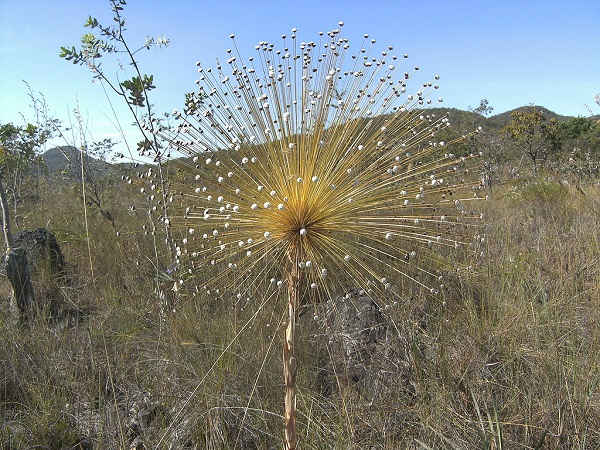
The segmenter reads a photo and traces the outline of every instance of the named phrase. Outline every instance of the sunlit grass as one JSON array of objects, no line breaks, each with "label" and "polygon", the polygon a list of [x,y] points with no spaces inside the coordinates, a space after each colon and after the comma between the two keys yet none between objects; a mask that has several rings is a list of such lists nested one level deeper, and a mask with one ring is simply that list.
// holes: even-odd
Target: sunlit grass
[{"label": "sunlit grass", "polygon": [[[468,449],[499,445],[499,429],[504,448],[534,448],[543,437],[543,448],[596,448],[600,442],[600,385],[599,272],[598,187],[584,186],[585,196],[570,186],[554,196],[555,183],[538,179],[535,188],[496,186],[492,201],[480,205],[487,218],[486,256],[474,273],[467,271],[448,276],[437,298],[406,283],[396,305],[383,310],[389,322],[386,343],[391,353],[377,353],[384,370],[406,360],[406,384],[381,385],[378,395],[365,395],[359,384],[333,379],[331,392],[323,392],[322,370],[329,368],[328,338],[313,313],[323,315],[318,307],[299,318],[298,423],[303,448],[453,448]],[[78,198],[51,186],[44,190],[54,201],[44,215],[58,235],[74,284],[65,288],[65,302],[91,307],[91,313],[75,325],[49,323],[41,313],[27,330],[11,324],[2,308],[0,364],[0,448],[53,447],[89,442],[100,448],[126,448],[133,436],[128,426],[144,404],[135,399],[146,399],[149,405],[157,405],[156,415],[140,433],[148,449],[189,442],[201,448],[228,449],[244,441],[262,448],[281,448],[281,359],[279,347],[285,314],[285,288],[279,297],[258,296],[235,304],[236,295],[217,298],[205,295],[193,302],[183,294],[166,312],[155,291],[151,234],[126,232],[143,224],[146,218],[111,204],[121,235],[116,237],[108,220],[90,214],[91,244],[97,290],[91,288],[88,253],[81,221],[68,219],[81,208]],[[133,200],[125,189],[118,200],[127,205]],[[375,380],[383,376],[377,364],[370,371]],[[30,220],[42,220],[39,214],[31,214]],[[384,373],[395,380],[399,373]],[[44,224],[34,221],[29,228]]]}]

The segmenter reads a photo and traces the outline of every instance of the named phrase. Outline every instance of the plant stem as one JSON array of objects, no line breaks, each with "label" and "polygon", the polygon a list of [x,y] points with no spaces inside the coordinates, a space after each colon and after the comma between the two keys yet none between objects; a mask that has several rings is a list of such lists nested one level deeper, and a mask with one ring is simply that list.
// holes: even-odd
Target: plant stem
[{"label": "plant stem", "polygon": [[288,322],[285,333],[283,351],[283,368],[285,388],[285,450],[294,450],[297,448],[296,415],[296,375],[297,371],[296,348],[296,322],[299,303],[300,279],[299,267],[300,255],[300,249],[297,248],[295,254],[290,257],[292,267],[288,274]]},{"label": "plant stem", "polygon": [[10,231],[10,225],[8,203],[3,183],[3,175],[0,171],[0,204],[2,212],[2,225],[4,237],[5,245],[6,248],[9,249],[13,246],[13,242],[12,235]]}]

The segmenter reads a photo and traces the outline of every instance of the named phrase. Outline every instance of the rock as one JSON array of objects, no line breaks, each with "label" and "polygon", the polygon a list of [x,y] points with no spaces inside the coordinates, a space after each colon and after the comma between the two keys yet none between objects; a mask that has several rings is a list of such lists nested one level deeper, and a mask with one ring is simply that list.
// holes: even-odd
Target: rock
[{"label": "rock", "polygon": [[13,235],[14,245],[15,248],[21,248],[26,251],[29,264],[33,272],[38,272],[42,270],[47,270],[49,274],[60,274],[64,272],[66,266],[64,257],[54,234],[50,231],[44,228],[39,228],[33,231],[24,230]]},{"label": "rock", "polygon": [[19,318],[25,324],[28,320],[31,312],[31,308],[35,301],[33,286],[31,282],[31,272],[26,253],[24,249],[20,248],[11,248],[6,252],[4,261],[5,263],[4,268],[8,279],[12,287],[13,297],[19,312]]},{"label": "rock", "polygon": [[50,318],[54,319],[67,317],[74,317],[72,312],[76,313],[77,318],[81,317],[81,311],[70,308],[68,312],[61,303],[62,297],[61,288],[67,281],[65,259],[54,234],[45,228],[39,228],[32,231],[26,230],[14,234],[12,246],[7,252],[4,259],[4,269],[13,289],[10,309],[14,311],[15,302],[18,308],[19,318],[25,324],[36,311],[47,310]]},{"label": "rock", "polygon": [[405,336],[400,336],[397,329],[383,313],[374,300],[360,291],[354,289],[343,295],[337,295],[326,302],[325,335],[327,339],[329,366],[326,371],[331,374],[328,381],[330,388],[323,389],[324,392],[331,391],[331,387],[338,385],[349,386],[356,389],[362,397],[368,399],[370,403],[383,399],[391,393],[402,391],[411,397],[414,393],[410,381],[412,368],[409,355],[409,345]]},{"label": "rock", "polygon": [[338,295],[327,302],[327,322],[329,330],[330,340],[335,358],[334,364],[337,373],[342,374],[351,382],[355,383],[363,381],[370,376],[369,370],[377,345],[385,341],[386,337],[387,325],[377,305],[370,298],[356,290],[352,290],[347,295]]},{"label": "rock", "polygon": [[109,439],[116,437],[123,436],[128,449],[142,450],[148,448],[146,440],[149,436],[151,443],[160,431],[160,427],[156,427],[157,417],[164,413],[164,409],[158,402],[153,401],[150,392],[131,386],[127,390],[107,385],[102,396],[95,399],[95,401],[83,400],[69,407],[69,414],[79,434],[83,436],[87,436],[90,443],[103,440],[103,435]]}]

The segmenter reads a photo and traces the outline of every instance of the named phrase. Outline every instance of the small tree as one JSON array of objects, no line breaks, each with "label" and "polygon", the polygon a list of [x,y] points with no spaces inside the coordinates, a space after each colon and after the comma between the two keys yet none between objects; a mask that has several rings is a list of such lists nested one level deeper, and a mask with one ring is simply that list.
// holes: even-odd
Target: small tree
[{"label": "small tree", "polygon": [[[473,108],[469,107],[469,110],[474,113],[475,118],[476,117],[479,116],[486,117],[490,115],[494,108],[493,107],[489,105],[489,101],[486,99],[481,99],[480,104],[477,108]],[[476,120],[474,117],[474,123]]]},{"label": "small tree", "polygon": [[18,126],[11,123],[0,125],[0,142],[2,146],[0,157],[0,163],[5,177],[9,172],[20,178],[30,167],[35,159],[37,147],[45,141],[44,136],[40,136],[38,132],[38,127],[30,123],[23,126]]},{"label": "small tree", "polygon": [[50,130],[30,123],[20,126],[8,123],[0,125],[0,171],[2,172],[7,200],[12,206],[15,221],[17,204],[27,195],[33,169],[36,164],[41,162],[39,151],[51,136]]},{"label": "small tree", "polygon": [[[79,65],[88,67],[97,79],[109,86],[114,92],[125,100],[138,128],[143,135],[143,139],[137,146],[141,154],[155,157],[160,155],[162,147],[155,133],[154,116],[148,93],[155,88],[153,75],[143,74],[134,55],[142,50],[155,47],[159,48],[168,46],[169,40],[164,37],[155,39],[149,37],[143,45],[136,49],[132,50],[124,37],[125,27],[125,19],[121,16],[121,12],[126,4],[126,0],[110,0],[111,9],[116,27],[105,26],[96,19],[90,16],[84,26],[100,32],[100,38],[92,33],[85,33],[81,39],[81,49],[61,47],[60,57]],[[110,78],[104,71],[100,62],[100,58],[110,54],[125,54],[134,70],[135,74],[131,79],[122,81]],[[144,116],[147,120],[144,124]]]},{"label": "small tree", "polygon": [[579,180],[597,177],[600,173],[600,124],[594,118],[577,117],[571,119],[564,123],[560,124],[558,135],[563,150],[561,167]]},{"label": "small tree", "polygon": [[533,106],[528,106],[527,108],[511,112],[511,120],[509,124],[502,128],[501,133],[512,143],[526,156],[531,160],[533,170],[535,174],[539,168],[547,159],[550,153],[557,148],[559,142],[557,138],[558,124],[557,120],[548,120],[543,111],[537,109]]},{"label": "small tree", "polygon": [[[125,19],[121,14],[126,4],[126,0],[109,0],[115,26],[106,26],[90,15],[84,26],[100,32],[100,38],[92,33],[87,33],[82,36],[80,51],[73,47],[62,47],[59,56],[75,64],[88,67],[94,75],[94,78],[106,84],[110,89],[124,100],[143,138],[138,144],[138,151],[141,156],[148,156],[154,159],[158,166],[157,172],[159,185],[164,187],[161,159],[163,155],[163,147],[158,136],[157,129],[162,119],[156,117],[149,99],[149,92],[155,88],[153,75],[143,74],[135,56],[141,50],[155,48],[162,48],[168,46],[169,40],[165,37],[153,38],[149,37],[138,49],[132,49],[125,38]],[[115,55],[120,54],[125,55],[136,74],[129,80],[120,81],[118,77],[113,78],[106,74],[101,65],[100,58],[110,54]],[[166,189],[160,189],[162,200],[163,217],[168,217],[166,206],[167,200],[164,193]],[[169,229],[165,227],[166,241],[171,242]],[[172,255],[173,251],[169,243],[167,249]]]},{"label": "small tree", "polygon": [[114,218],[106,206],[104,198],[108,187],[113,184],[108,176],[106,171],[109,166],[108,157],[118,143],[110,138],[106,138],[100,141],[96,141],[89,143],[85,142],[78,148],[70,145],[65,147],[58,147],[62,154],[68,162],[63,173],[67,173],[70,179],[73,179],[85,186],[85,192],[81,191],[82,200],[89,206],[96,208],[99,213],[115,227],[115,223]]},{"label": "small tree", "polygon": [[[470,136],[468,143],[469,142],[470,151],[474,153],[485,153],[486,161],[484,161],[482,168],[482,181],[491,189],[492,187],[492,179],[493,165],[488,157],[493,156],[493,144],[489,138],[485,138],[482,133],[475,133]],[[490,106],[487,99],[482,99],[479,106],[475,108],[469,107],[469,109],[472,113],[472,128],[482,130],[481,123],[491,114],[494,108]]]},{"label": "small tree", "polygon": [[44,165],[41,154],[45,148],[46,143],[60,132],[61,124],[60,120],[50,117],[45,99],[41,93],[35,94],[28,83],[24,81],[31,101],[30,105],[35,115],[34,123],[24,119],[24,125],[16,125],[12,123],[0,124],[0,169],[2,173],[4,184],[4,191],[6,195],[7,207],[12,206],[13,220],[18,227],[17,204],[27,196],[38,198],[39,194],[39,175]]}]

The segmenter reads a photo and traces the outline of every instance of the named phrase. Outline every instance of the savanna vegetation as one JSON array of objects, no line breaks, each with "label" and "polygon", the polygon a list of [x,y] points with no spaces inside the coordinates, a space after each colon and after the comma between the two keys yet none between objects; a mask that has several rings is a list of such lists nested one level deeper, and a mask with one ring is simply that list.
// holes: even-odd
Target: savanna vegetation
[{"label": "savanna vegetation", "polygon": [[[216,191],[226,198],[234,192],[220,177],[259,179],[264,175],[250,160],[236,166],[223,149],[201,154],[197,147],[213,129],[221,137],[218,119],[206,126],[192,116],[207,105],[207,91],[185,95],[185,126],[168,128],[154,117],[148,97],[153,80],[136,66],[132,80],[111,86],[128,104],[145,136],[138,150],[156,159],[142,164],[108,164],[118,144],[105,141],[86,145],[66,139],[68,146],[46,152],[62,162],[43,163],[44,142],[62,131],[37,102],[35,124],[0,126],[0,164],[10,204],[10,222],[14,231],[46,228],[55,234],[66,262],[59,272],[31,261],[36,303],[24,321],[11,300],[11,286],[3,277],[0,316],[0,448],[103,449],[281,449],[289,404],[283,393],[295,396],[293,414],[297,427],[285,437],[288,448],[317,449],[592,449],[600,447],[600,127],[596,117],[563,117],[533,105],[495,116],[487,100],[467,112],[413,103],[407,117],[388,110],[368,121],[365,107],[355,117],[344,106],[342,90],[328,90],[336,120],[327,122],[308,113],[290,130],[233,135],[242,153],[313,171],[282,178],[277,190],[288,194],[276,210],[278,192],[257,188],[238,222],[209,222],[220,214],[230,216],[224,200],[205,196]],[[311,190],[298,188],[328,177],[318,164],[323,161],[346,171],[337,152],[359,136],[382,161],[403,142],[413,153],[384,171],[394,182],[368,171],[381,168],[357,155],[352,168],[370,176],[368,184],[337,177],[336,193],[327,204],[311,203]],[[124,40],[119,12],[125,2],[112,1],[117,28],[104,28],[92,17],[87,23],[116,46],[109,46],[88,33],[82,42],[87,53],[63,48],[63,56],[87,66],[93,58],[117,52]],[[294,160],[295,145],[317,149],[330,142],[325,159]],[[272,116],[264,99],[252,113],[255,122]],[[352,225],[356,213],[366,223],[348,233],[337,224]],[[193,190],[196,175],[203,179],[207,194]],[[462,210],[468,196],[475,199],[472,216]],[[167,158],[167,141],[184,156]],[[170,133],[183,129],[188,134],[185,145]],[[429,152],[441,142],[448,143],[441,157]],[[306,243],[313,234],[341,238]],[[219,255],[219,247],[231,243],[240,249]],[[294,386],[282,379],[282,363],[286,374],[293,372]],[[452,127],[440,127],[436,118],[449,117]],[[264,170],[278,180],[277,163]],[[294,338],[281,347],[294,321]],[[371,274],[390,273],[377,284]],[[410,208],[398,189],[410,193]],[[292,211],[278,223],[280,211]],[[436,146],[427,142],[433,130]],[[254,244],[263,238],[267,250]],[[262,196],[273,198],[272,209]]]}]

